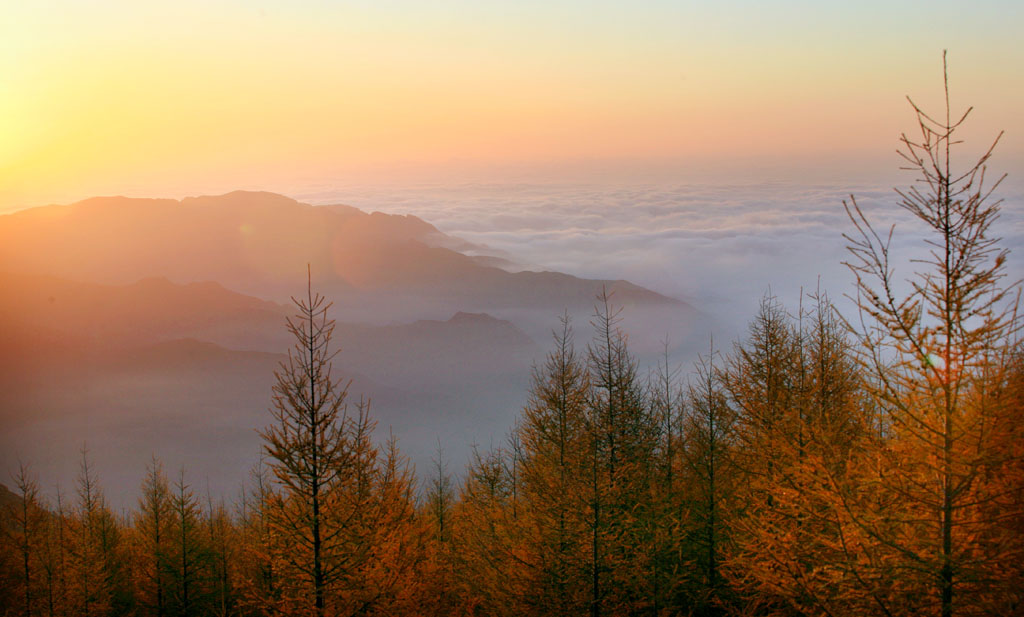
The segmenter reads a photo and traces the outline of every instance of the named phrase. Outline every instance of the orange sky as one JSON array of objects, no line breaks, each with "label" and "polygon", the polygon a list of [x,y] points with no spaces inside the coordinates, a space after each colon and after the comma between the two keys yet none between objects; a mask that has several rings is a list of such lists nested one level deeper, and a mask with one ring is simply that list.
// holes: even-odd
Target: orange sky
[{"label": "orange sky", "polygon": [[765,9],[759,2],[706,3],[648,2],[639,6],[607,2],[333,2],[89,3],[69,1],[9,5],[0,21],[0,211],[99,194],[172,196],[246,188],[284,191],[308,181],[400,181],[410,173],[458,180],[483,167],[501,180],[502,170],[588,166],[638,168],[646,161],[671,168],[739,158],[747,163],[872,162],[881,156],[889,167],[899,131],[913,120],[902,97],[909,93],[926,105],[940,101],[942,48],[949,48],[954,102],[977,106],[972,135],[987,136],[1006,128],[1002,157],[1015,163],[1021,161],[1024,47],[1019,45],[1020,3],[987,2],[963,12],[957,2],[863,3],[843,8],[789,0]]}]

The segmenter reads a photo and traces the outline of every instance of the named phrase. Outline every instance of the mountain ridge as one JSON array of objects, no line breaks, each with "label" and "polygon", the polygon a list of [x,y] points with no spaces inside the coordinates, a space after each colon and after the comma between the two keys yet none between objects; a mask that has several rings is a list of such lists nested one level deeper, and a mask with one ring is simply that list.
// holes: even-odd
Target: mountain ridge
[{"label": "mountain ridge", "polygon": [[19,271],[91,282],[125,284],[156,275],[178,283],[212,280],[240,293],[285,303],[310,266],[315,287],[361,318],[404,319],[418,318],[408,302],[393,301],[395,297],[421,298],[441,312],[476,311],[513,306],[535,308],[559,313],[566,308],[586,306],[603,287],[616,291],[621,302],[686,306],[682,302],[628,282],[584,279],[560,272],[505,271],[501,258],[462,254],[459,250],[479,249],[415,216],[368,213],[348,205],[313,206],[276,193],[237,191],[222,195],[190,197],[180,200],[97,196],[65,206],[46,206],[0,215],[0,264],[19,264]]},{"label": "mountain ridge", "polygon": [[[259,452],[255,429],[267,422],[275,371],[294,343],[284,320],[296,312],[290,298],[306,296],[307,286],[333,303],[335,374],[343,383],[352,378],[351,402],[362,394],[372,399],[380,439],[393,426],[414,463],[427,467],[438,438],[452,445],[452,459],[468,459],[472,445],[506,432],[516,411],[526,404],[532,365],[543,361],[543,348],[560,316],[569,314],[575,323],[587,324],[598,293],[611,291],[616,305],[629,307],[626,319],[663,324],[666,316],[692,323],[693,307],[626,281],[583,279],[566,273],[504,270],[502,258],[461,254],[484,249],[444,233],[416,216],[367,213],[348,205],[312,206],[281,195],[241,191],[179,200],[97,197],[67,205],[32,208],[0,217],[0,466],[17,460],[51,460],[53,466],[73,470],[82,441],[87,441],[117,469],[142,469],[152,453],[173,446],[207,469],[232,470],[213,482],[239,477]],[[120,489],[133,490],[138,478],[118,477],[112,483]],[[651,348],[662,352],[661,334]]]}]

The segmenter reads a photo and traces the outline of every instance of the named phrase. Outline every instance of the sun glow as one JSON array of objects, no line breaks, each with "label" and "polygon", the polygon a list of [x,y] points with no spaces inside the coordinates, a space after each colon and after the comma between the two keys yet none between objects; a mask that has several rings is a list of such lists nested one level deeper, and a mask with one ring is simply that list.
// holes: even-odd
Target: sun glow
[{"label": "sun glow", "polygon": [[[997,67],[1020,65],[1024,58],[1007,19],[988,19],[1021,10],[993,2],[966,14],[931,9],[924,18],[908,7],[893,7],[885,17],[869,8],[813,8],[792,3],[772,9],[653,4],[642,11],[568,1],[507,6],[451,1],[430,6],[408,3],[326,5],[273,3],[112,3],[97,7],[65,2],[10,6],[0,29],[0,210],[99,194],[183,194],[259,185],[272,189],[317,178],[358,178],[376,169],[393,181],[399,169],[455,170],[474,166],[549,165],[566,161],[676,160],[679,167],[720,158],[766,161],[861,157],[887,152],[904,119],[897,103],[906,92],[931,92],[939,51],[951,46],[954,74],[975,105],[997,109],[984,117],[1001,124],[1018,115],[998,112],[1024,107],[1024,92]],[[1010,125],[1003,156],[1023,150]]]}]

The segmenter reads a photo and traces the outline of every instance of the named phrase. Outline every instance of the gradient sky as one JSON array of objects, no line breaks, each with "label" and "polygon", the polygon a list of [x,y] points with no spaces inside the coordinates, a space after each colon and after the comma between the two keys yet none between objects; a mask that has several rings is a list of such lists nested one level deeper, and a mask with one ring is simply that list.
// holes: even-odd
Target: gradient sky
[{"label": "gradient sky", "polygon": [[843,175],[892,168],[897,135],[913,125],[905,94],[934,110],[941,99],[941,51],[948,48],[954,106],[975,105],[971,135],[986,139],[1005,128],[999,159],[1011,174],[1024,159],[1024,46],[1020,42],[1024,3],[1014,1],[971,2],[713,2],[487,1],[377,1],[95,2],[6,2],[0,13],[0,211],[103,194],[174,196],[248,188],[291,192],[320,181],[401,182],[409,178],[509,179],[525,170],[542,170],[557,181],[559,170],[621,170],[625,179],[637,169],[728,171],[787,169],[791,173]]}]

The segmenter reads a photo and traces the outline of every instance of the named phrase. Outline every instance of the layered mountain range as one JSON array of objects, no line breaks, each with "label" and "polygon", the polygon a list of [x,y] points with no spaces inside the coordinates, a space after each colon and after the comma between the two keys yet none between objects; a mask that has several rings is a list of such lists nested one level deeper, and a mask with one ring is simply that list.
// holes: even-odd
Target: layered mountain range
[{"label": "layered mountain range", "polygon": [[[19,272],[55,275],[78,281],[124,284],[159,275],[175,282],[216,281],[232,291],[284,302],[301,288],[309,265],[316,288],[336,301],[346,314],[376,321],[418,317],[426,310],[459,306],[464,309],[561,308],[592,304],[595,293],[604,285],[624,303],[660,304],[675,301],[625,281],[592,281],[554,272],[510,272],[494,265],[493,259],[463,254],[474,245],[446,235],[418,217],[365,213],[346,205],[311,206],[273,193],[234,192],[223,196],[187,198],[180,201],[164,199],[94,198],[70,205],[34,208],[0,218],[0,264],[16,264]],[[382,307],[377,300],[416,298],[416,304],[396,301]]]},{"label": "layered mountain range", "polygon": [[66,206],[46,206],[0,216],[0,463],[7,470],[20,459],[33,465],[46,478],[72,478],[82,445],[87,445],[115,495],[132,495],[146,460],[153,454],[206,476],[215,492],[237,487],[260,452],[256,429],[267,424],[273,373],[292,343],[284,319],[294,312],[290,297],[306,294],[308,271],[313,289],[334,302],[335,376],[350,383],[350,400],[368,396],[380,431],[394,430],[403,448],[422,469],[440,442],[457,468],[473,443],[485,446],[500,437],[526,399],[530,367],[543,359],[547,334],[565,312],[584,322],[602,288],[614,293],[615,302],[640,319],[668,315],[666,323],[691,323],[698,314],[686,304],[624,281],[587,280],[556,272],[515,271],[514,264],[487,255],[486,249],[447,235],[417,217],[364,212],[346,205],[313,206],[271,193],[236,192],[216,197],[165,199],[94,198]]}]

